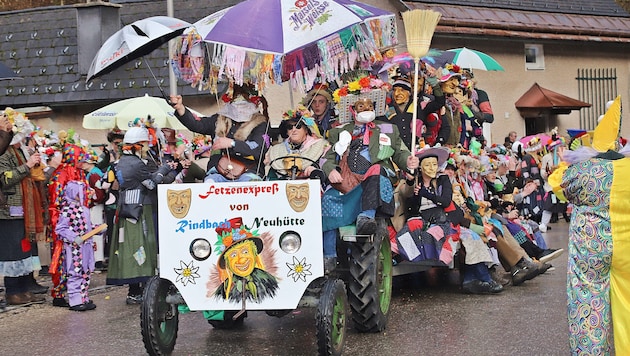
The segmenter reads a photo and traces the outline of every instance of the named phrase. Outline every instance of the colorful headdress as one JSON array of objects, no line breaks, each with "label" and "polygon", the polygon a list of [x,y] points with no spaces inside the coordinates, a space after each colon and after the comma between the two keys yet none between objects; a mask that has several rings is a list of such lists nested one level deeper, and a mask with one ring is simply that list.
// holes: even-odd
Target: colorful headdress
[{"label": "colorful headdress", "polygon": [[286,124],[290,121],[294,121],[295,124],[301,123],[305,125],[310,131],[312,135],[316,137],[321,138],[322,136],[310,110],[306,106],[302,105],[298,105],[298,107],[294,110],[289,110],[283,113],[282,121],[280,124],[280,131],[283,138],[286,138],[288,135],[286,128]]},{"label": "colorful headdress", "polygon": [[599,152],[606,152],[609,150],[618,150],[618,141],[621,124],[621,97],[618,96],[606,112],[603,119],[599,123],[595,129],[593,136],[592,147]]}]

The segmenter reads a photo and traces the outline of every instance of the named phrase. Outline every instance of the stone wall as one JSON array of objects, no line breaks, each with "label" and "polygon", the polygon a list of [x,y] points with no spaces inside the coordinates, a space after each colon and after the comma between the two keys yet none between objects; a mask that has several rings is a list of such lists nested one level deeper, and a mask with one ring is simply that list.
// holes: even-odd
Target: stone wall
[{"label": "stone wall", "polygon": [[90,2],[90,0],[0,0],[0,11],[6,11],[19,10],[42,7],[52,6],[71,5],[79,3],[83,3]]}]

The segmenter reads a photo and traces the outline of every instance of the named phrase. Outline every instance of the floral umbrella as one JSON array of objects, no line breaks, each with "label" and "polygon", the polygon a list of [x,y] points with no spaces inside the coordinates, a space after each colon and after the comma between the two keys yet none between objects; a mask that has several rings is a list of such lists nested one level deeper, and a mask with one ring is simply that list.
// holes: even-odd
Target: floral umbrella
[{"label": "floral umbrella", "polygon": [[[239,84],[249,81],[264,86],[266,82],[275,83],[291,80],[294,86],[304,90],[310,88],[315,80],[332,81],[362,62],[380,59],[379,47],[397,45],[397,35],[395,15],[376,7],[349,0],[330,0],[323,2],[308,0],[246,0],[234,6],[212,14],[196,22],[191,31],[183,35],[182,44],[174,59],[179,77],[195,85],[205,78],[217,80],[228,78]],[[212,65],[210,72],[204,73],[201,63],[207,52],[194,49],[201,42],[215,44],[208,59]]]}]

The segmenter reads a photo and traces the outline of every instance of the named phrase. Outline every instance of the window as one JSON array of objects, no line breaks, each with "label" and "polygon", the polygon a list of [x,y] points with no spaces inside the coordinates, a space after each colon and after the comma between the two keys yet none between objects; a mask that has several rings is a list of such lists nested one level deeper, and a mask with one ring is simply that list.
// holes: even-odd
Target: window
[{"label": "window", "polygon": [[541,70],[545,69],[544,60],[543,46],[534,44],[525,44],[525,66],[526,70]]}]

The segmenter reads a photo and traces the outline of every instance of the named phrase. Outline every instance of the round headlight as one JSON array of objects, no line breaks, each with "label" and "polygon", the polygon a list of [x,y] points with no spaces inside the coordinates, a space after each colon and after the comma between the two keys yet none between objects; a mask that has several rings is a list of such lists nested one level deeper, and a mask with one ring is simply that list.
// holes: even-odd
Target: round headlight
[{"label": "round headlight", "polygon": [[199,238],[192,241],[190,247],[190,252],[193,257],[197,260],[201,261],[206,259],[211,255],[212,250],[210,242],[204,239]]},{"label": "round headlight", "polygon": [[281,235],[280,240],[279,238],[280,247],[285,253],[292,254],[296,253],[300,249],[301,245],[301,239],[300,235],[296,232],[292,231],[287,231]]}]

